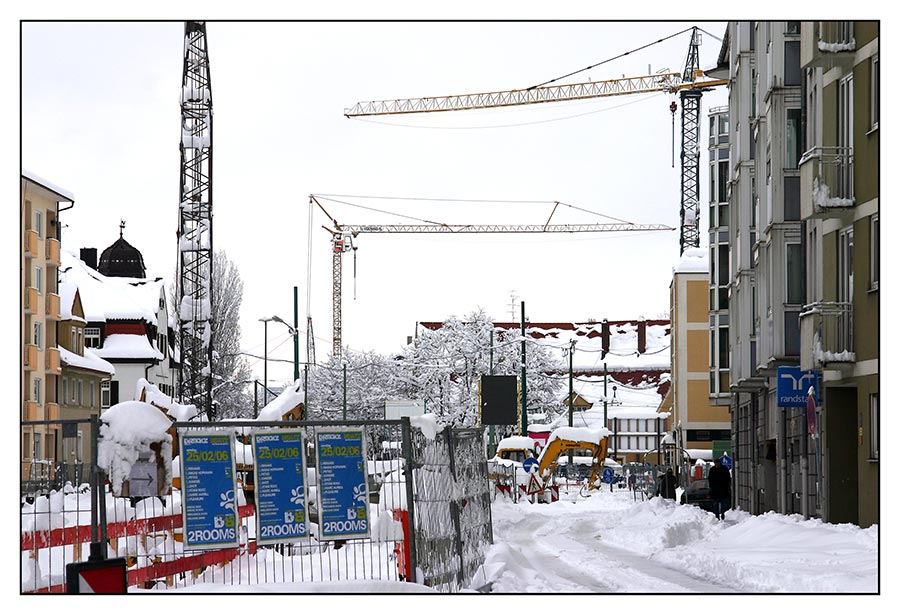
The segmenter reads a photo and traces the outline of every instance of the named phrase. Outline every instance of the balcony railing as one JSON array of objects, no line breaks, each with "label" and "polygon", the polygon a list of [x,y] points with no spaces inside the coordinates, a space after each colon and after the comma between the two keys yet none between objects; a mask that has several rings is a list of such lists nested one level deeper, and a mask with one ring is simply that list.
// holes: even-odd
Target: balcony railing
[{"label": "balcony railing", "polygon": [[32,421],[43,420],[43,417],[39,415],[40,406],[36,401],[32,400],[24,400],[23,417],[23,421]]},{"label": "balcony railing", "polygon": [[60,353],[58,348],[48,348],[45,353],[45,368],[47,373],[52,374],[61,374],[60,361]]},{"label": "balcony railing", "polygon": [[830,147],[820,146],[807,151],[800,160],[802,189],[810,189],[807,202],[800,204],[806,217],[826,217],[856,206],[854,183],[854,159],[852,147]]},{"label": "balcony railing", "polygon": [[60,320],[60,295],[53,293],[48,293],[46,296],[46,315],[49,320]]},{"label": "balcony railing", "polygon": [[32,258],[38,256],[38,242],[39,238],[37,230],[25,230],[23,245],[25,258]]},{"label": "balcony railing", "polygon": [[25,287],[24,304],[24,308],[25,314],[35,314],[39,313],[39,309],[38,302],[39,296],[37,288],[33,287]]},{"label": "balcony railing", "polygon": [[853,21],[827,21],[818,23],[818,31],[817,44],[818,50],[824,53],[831,53],[852,52],[856,50],[856,42],[853,33]]},{"label": "balcony railing", "polygon": [[26,344],[24,347],[23,366],[26,371],[31,371],[38,368],[38,349],[37,345],[31,344]]},{"label": "balcony railing", "polygon": [[800,315],[801,337],[803,348],[801,354],[801,369],[820,369],[832,364],[850,364],[856,361],[853,336],[853,308],[851,303],[841,302],[818,302],[804,306]]},{"label": "balcony railing", "polygon": [[59,240],[52,238],[48,238],[46,241],[46,259],[50,265],[60,266],[61,262],[60,257],[60,244]]}]

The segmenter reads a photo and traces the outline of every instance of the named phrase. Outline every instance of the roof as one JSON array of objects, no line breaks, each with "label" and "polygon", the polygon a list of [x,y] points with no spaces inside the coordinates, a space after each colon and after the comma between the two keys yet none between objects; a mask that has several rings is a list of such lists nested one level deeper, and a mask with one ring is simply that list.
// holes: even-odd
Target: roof
[{"label": "roof", "polygon": [[62,285],[71,284],[77,286],[81,300],[85,319],[89,322],[105,322],[109,320],[137,320],[157,325],[157,314],[161,297],[164,298],[164,281],[160,278],[152,279],[117,277],[108,277],[92,269],[70,251],[61,250],[60,280]]},{"label": "roof", "polygon": [[683,254],[673,270],[674,274],[685,273],[700,273],[709,274],[709,265],[708,250],[704,248],[689,248],[684,250]]},{"label": "roof", "polygon": [[28,170],[22,169],[22,177],[39,186],[53,193],[59,198],[58,201],[67,202],[74,202],[74,197],[73,193],[46,180]]},{"label": "roof", "polygon": [[79,355],[68,350],[62,347],[58,347],[62,364],[71,368],[82,369],[109,375],[115,375],[115,367],[107,361],[97,355],[93,349],[89,348],[84,348],[84,355]]},{"label": "roof", "polygon": [[101,253],[98,263],[98,271],[104,275],[110,277],[145,278],[146,270],[140,251],[121,237]]},{"label": "roof", "polygon": [[[669,372],[671,363],[670,354],[671,322],[666,319],[635,319],[631,320],[606,320],[609,330],[609,351],[603,355],[603,322],[526,322],[525,333],[527,337],[554,352],[559,360],[568,367],[568,359],[565,354],[573,339],[576,343],[572,361],[574,373],[602,374],[605,368],[609,371],[646,371]],[[509,322],[494,322],[495,330],[508,331],[514,335],[520,333],[521,323]],[[645,328],[645,349],[643,353],[638,352],[638,336],[641,322]],[[443,322],[419,322],[418,326],[431,330],[438,330],[443,326]]]}]

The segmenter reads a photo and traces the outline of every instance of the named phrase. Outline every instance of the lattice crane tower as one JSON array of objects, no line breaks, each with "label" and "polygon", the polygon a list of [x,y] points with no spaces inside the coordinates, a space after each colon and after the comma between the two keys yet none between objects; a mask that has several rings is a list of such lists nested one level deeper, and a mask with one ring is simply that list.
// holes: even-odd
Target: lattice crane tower
[{"label": "lattice crane tower", "polygon": [[205,22],[185,22],[183,73],[181,97],[181,134],[180,149],[181,167],[178,241],[178,274],[177,299],[180,351],[180,397],[183,403],[193,404],[212,419],[212,375],[211,370],[213,351],[211,339],[212,285],[212,211],[213,203],[212,180],[212,102]]}]

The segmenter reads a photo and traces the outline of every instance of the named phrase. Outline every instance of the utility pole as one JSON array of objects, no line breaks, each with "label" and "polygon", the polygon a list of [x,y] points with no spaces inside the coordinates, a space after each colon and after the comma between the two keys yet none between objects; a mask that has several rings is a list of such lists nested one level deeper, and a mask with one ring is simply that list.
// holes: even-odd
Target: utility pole
[{"label": "utility pole", "polygon": [[347,418],[347,378],[346,371],[347,365],[345,360],[343,363],[343,421],[346,422]]},{"label": "utility pole", "polygon": [[294,362],[294,381],[296,382],[299,378],[299,355],[298,304],[298,290],[297,286],[293,286],[293,293],[294,305],[293,324],[294,332],[293,336]]},{"label": "utility pole", "polygon": [[607,427],[607,411],[608,407],[607,396],[607,378],[608,380],[607,364],[608,363],[604,362],[604,427]]},{"label": "utility pole", "polygon": [[574,395],[573,388],[573,357],[576,340],[570,340],[569,359],[569,381],[568,426],[573,427],[573,399]]},{"label": "utility pole", "polygon": [[520,436],[527,436],[527,406],[526,383],[526,353],[525,330],[525,309],[524,300],[521,303],[521,333],[522,337],[521,346],[521,428]]},{"label": "utility pole", "polygon": [[[490,374],[492,377],[494,373],[493,352],[494,325],[492,321],[491,325],[490,336],[490,345],[489,358]],[[492,423],[489,427],[489,451],[491,458],[495,453],[495,427]]]}]

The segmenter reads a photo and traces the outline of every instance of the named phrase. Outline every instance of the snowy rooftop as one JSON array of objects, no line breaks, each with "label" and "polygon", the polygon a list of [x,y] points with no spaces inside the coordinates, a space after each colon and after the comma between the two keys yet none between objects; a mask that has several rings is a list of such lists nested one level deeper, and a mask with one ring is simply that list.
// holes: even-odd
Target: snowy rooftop
[{"label": "snowy rooftop", "polygon": [[165,357],[155,347],[145,334],[111,334],[106,337],[102,348],[96,350],[100,357],[113,360],[122,359],[161,360]]},{"label": "snowy rooftop", "polygon": [[115,374],[115,368],[110,363],[98,356],[94,350],[90,348],[85,348],[83,356],[72,352],[62,347],[58,347],[60,354],[60,358],[63,364],[71,367],[89,370],[109,375],[111,376]]},{"label": "snowy rooftop", "polygon": [[89,267],[74,254],[66,250],[61,250],[61,260],[60,275],[62,285],[75,284],[79,291],[86,321],[92,322],[104,322],[110,320],[143,320],[152,324],[156,324],[160,298],[164,290],[164,280],[160,280],[108,277]]},{"label": "snowy rooftop", "polygon": [[304,394],[301,381],[298,380],[285,388],[277,397],[260,410],[257,420],[262,421],[281,421],[285,413],[293,409],[303,402]]},{"label": "snowy rooftop", "polygon": [[708,250],[705,248],[689,248],[684,250],[683,254],[673,270],[674,273],[709,273],[709,265]]},{"label": "snowy rooftop", "polygon": [[50,182],[29,170],[23,169],[22,172],[22,176],[32,181],[57,194],[70,202],[74,202],[74,197],[73,193]]}]

